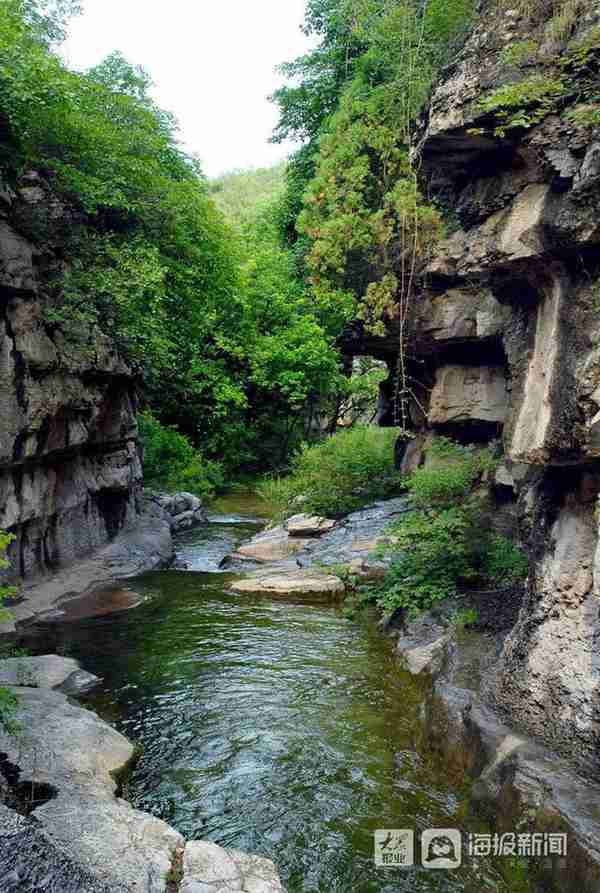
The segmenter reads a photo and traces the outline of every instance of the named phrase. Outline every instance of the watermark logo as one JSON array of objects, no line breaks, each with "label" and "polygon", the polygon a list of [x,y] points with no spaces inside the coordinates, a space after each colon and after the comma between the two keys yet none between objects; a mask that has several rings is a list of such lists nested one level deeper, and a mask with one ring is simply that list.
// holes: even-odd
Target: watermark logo
[{"label": "watermark logo", "polygon": [[423,867],[431,869],[454,869],[460,867],[462,860],[462,841],[461,832],[457,829],[429,829],[423,831],[421,837],[421,860]]},{"label": "watermark logo", "polygon": [[468,852],[470,856],[509,856],[530,857],[567,856],[567,833],[544,833],[540,832],[526,833],[507,832],[502,834],[468,834]]},{"label": "watermark logo", "polygon": [[401,830],[395,829],[380,829],[375,831],[374,838],[374,845],[375,865],[384,868],[401,868],[414,866],[414,831],[406,829]]},{"label": "watermark logo", "polygon": [[[509,832],[503,833],[465,833],[465,845],[463,853],[463,836],[460,829],[425,829],[421,834],[420,841],[421,863],[424,868],[452,870],[461,867],[463,856],[471,858],[486,857],[506,857],[517,856],[526,858],[566,857],[568,841],[566,833],[544,833],[540,832],[524,833]],[[406,868],[414,865],[415,843],[415,834],[413,830],[380,829],[375,832],[375,865],[382,868]]]}]

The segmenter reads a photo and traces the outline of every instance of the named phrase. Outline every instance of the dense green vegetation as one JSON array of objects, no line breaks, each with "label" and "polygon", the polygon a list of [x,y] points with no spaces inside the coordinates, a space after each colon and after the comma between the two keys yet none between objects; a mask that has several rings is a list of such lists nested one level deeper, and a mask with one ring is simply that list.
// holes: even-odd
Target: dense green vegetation
[{"label": "dense green vegetation", "polygon": [[418,174],[410,152],[411,135],[416,118],[426,102],[437,74],[462,40],[474,6],[471,0],[432,0],[425,4],[404,0],[308,0],[305,32],[320,39],[316,49],[281,68],[295,82],[278,90],[273,97],[281,112],[274,140],[294,138],[304,142],[289,164],[280,227],[293,247],[298,265],[321,302],[347,318],[362,318],[366,331],[381,336],[390,317],[400,321],[398,377],[394,407],[397,424],[408,429],[408,403],[415,396],[405,362],[405,326],[411,307],[416,276],[446,229],[441,211],[421,193]]},{"label": "dense green vegetation", "polygon": [[[422,197],[408,151],[411,125],[426,99],[434,77],[463,32],[472,0],[433,0],[424,6],[407,0],[308,0],[305,31],[320,38],[315,50],[282,68],[297,83],[276,93],[281,114],[275,137],[306,140],[288,168],[233,173],[208,184],[195,160],[185,155],[178,142],[176,120],[153,103],[148,75],[116,53],[85,73],[70,72],[55,51],[69,16],[78,11],[76,0],[3,0],[0,27],[0,174],[13,183],[29,169],[37,169],[69,210],[69,223],[57,236],[53,219],[29,221],[33,237],[53,243],[70,262],[55,271],[47,322],[75,338],[81,326],[97,325],[113,337],[124,354],[140,369],[154,423],[152,438],[145,428],[148,468],[152,480],[174,481],[184,471],[155,470],[157,425],[165,426],[172,442],[173,426],[199,451],[183,479],[195,480],[200,492],[208,485],[198,470],[217,460],[228,479],[246,470],[285,467],[302,444],[334,430],[340,411],[368,383],[376,394],[375,375],[355,385],[343,371],[336,340],[350,321],[361,316],[372,332],[380,332],[385,316],[404,313],[417,265],[444,230],[440,212]],[[406,377],[397,387],[402,426],[410,387]]]},{"label": "dense green vegetation", "polygon": [[[54,302],[47,312],[47,322],[76,337],[78,327],[94,323],[114,337],[122,351],[142,371],[147,398],[155,418],[165,426],[175,425],[209,459],[220,459],[231,476],[240,468],[277,467],[311,428],[311,421],[321,401],[333,402],[342,380],[334,341],[345,320],[328,305],[322,308],[297,275],[291,254],[282,244],[269,202],[277,193],[278,172],[260,175],[260,189],[236,190],[227,178],[209,186],[196,162],[181,152],[174,118],[153,104],[148,76],[116,53],[88,72],[78,74],[67,69],[53,49],[74,3],[3,0],[0,21],[0,174],[13,183],[27,170],[37,169],[69,210],[69,224],[57,234],[55,221],[41,218],[29,223],[34,237],[56,245],[70,263],[54,274]],[[217,196],[233,219],[228,224],[210,196]]]},{"label": "dense green vegetation", "polygon": [[[0,686],[0,725],[5,731],[14,732],[16,729],[14,718],[14,714],[17,704],[16,698],[10,690]],[[14,537],[4,531],[0,530],[0,571],[4,570],[9,566],[9,562],[5,558],[6,549]],[[15,588],[4,585],[0,585],[0,621],[5,620],[8,615],[8,611],[2,607],[3,603],[15,593]]]},{"label": "dense green vegetation", "polygon": [[302,511],[329,517],[338,517],[353,511],[368,503],[392,494],[400,488],[400,477],[394,465],[394,446],[398,433],[396,429],[383,429],[372,427],[357,427],[337,433],[321,443],[305,446],[294,456],[290,473],[287,477],[267,480],[258,488],[264,499],[278,509],[280,519]]},{"label": "dense green vegetation", "polygon": [[283,194],[285,182],[286,163],[282,162],[269,168],[262,168],[232,171],[210,181],[209,186],[211,195],[217,206],[231,223],[239,225],[243,223],[260,207],[273,207]]},{"label": "dense green vegetation", "polygon": [[405,483],[412,509],[390,528],[388,542],[380,551],[391,559],[390,568],[382,584],[373,594],[378,604],[388,613],[400,607],[412,612],[428,609],[438,602],[457,595],[462,587],[475,585],[509,585],[523,580],[528,574],[528,562],[523,553],[507,538],[493,531],[487,501],[487,490],[482,480],[494,469],[497,462],[490,451],[463,446],[444,438],[437,438],[429,448],[426,463],[409,477]]},{"label": "dense green vegetation", "polygon": [[173,492],[178,491],[191,492],[202,497],[211,497],[224,484],[223,469],[219,462],[207,459],[195,448],[189,438],[182,434],[173,426],[163,425],[148,410],[138,417],[140,439],[144,455],[144,475],[146,487],[153,490]]}]

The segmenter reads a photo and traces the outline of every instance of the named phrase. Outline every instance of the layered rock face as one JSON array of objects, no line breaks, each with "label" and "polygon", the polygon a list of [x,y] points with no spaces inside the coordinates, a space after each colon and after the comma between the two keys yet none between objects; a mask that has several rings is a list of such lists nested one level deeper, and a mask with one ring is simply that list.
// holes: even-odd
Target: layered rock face
[{"label": "layered rock face", "polygon": [[[505,460],[496,480],[498,497],[515,505],[520,537],[531,557],[530,583],[517,624],[508,637],[488,694],[511,721],[582,763],[588,770],[600,774],[600,549],[598,543],[600,466],[600,129],[577,118],[578,91],[570,89],[552,113],[499,134],[496,121],[481,107],[481,100],[505,84],[520,85],[534,78],[550,79],[557,74],[548,37],[550,12],[534,26],[519,9],[489,2],[462,52],[445,71],[422,128],[418,150],[431,195],[451,212],[456,231],[437,248],[414,304],[409,350],[414,378],[419,377],[427,416],[414,407],[415,428],[453,435],[466,442],[502,439]],[[563,57],[587,45],[584,76],[599,78],[600,12],[594,4],[583,4],[563,43]],[[393,330],[388,340],[366,348],[380,356],[393,354],[397,340]],[[510,49],[528,43],[530,58],[522,65],[510,64]]]},{"label": "layered rock face", "polygon": [[112,539],[124,525],[138,517],[142,474],[136,441],[134,376],[109,339],[88,323],[49,322],[48,309],[58,302],[51,285],[60,269],[66,231],[76,223],[73,212],[56,201],[44,180],[32,174],[14,191],[7,187],[0,188],[0,526],[17,536],[9,552],[15,574],[28,579],[81,557]]}]

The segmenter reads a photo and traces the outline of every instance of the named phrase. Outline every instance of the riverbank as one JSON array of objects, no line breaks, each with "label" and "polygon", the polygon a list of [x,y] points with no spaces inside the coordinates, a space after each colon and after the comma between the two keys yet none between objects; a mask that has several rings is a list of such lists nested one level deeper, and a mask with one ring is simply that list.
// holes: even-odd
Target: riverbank
[{"label": "riverbank", "polygon": [[[471,777],[471,807],[486,817],[497,835],[504,836],[508,853],[514,841],[514,856],[519,853],[518,840],[531,841],[531,849],[523,844],[521,865],[535,891],[559,891],[563,893],[596,893],[600,888],[600,821],[596,805],[600,800],[600,784],[582,777],[577,768],[504,722],[500,713],[494,711],[488,693],[505,637],[511,629],[510,616],[501,610],[510,592],[489,593],[488,618],[475,629],[464,629],[452,624],[450,609],[444,606],[407,624],[394,635],[399,661],[415,676],[426,680],[430,688],[423,707],[421,732],[424,745],[446,763],[450,777]],[[544,855],[544,844],[548,834],[565,835],[564,852]],[[499,609],[494,611],[494,597]]]},{"label": "riverbank", "polygon": [[[66,701],[64,681],[51,674],[54,689],[48,693],[30,687],[39,680],[13,662],[11,677],[0,677],[23,691],[24,725],[43,737],[48,716],[55,716],[58,739],[48,745],[40,737],[28,756],[21,743],[0,745],[22,772],[20,778],[63,791],[38,808],[49,819],[44,846],[57,846],[63,857],[79,852],[77,840],[60,828],[78,772],[90,777],[89,765],[62,763],[58,782],[40,762],[40,753],[74,752],[79,725],[132,754],[131,739],[144,750],[126,785],[131,806],[115,798],[115,781],[104,776],[100,825],[88,833],[103,835],[112,814],[126,830],[121,811],[144,816],[159,852],[148,856],[142,844],[134,857],[163,882],[175,864],[177,877],[183,864],[179,841],[163,828],[190,840],[200,837],[227,850],[254,851],[276,863],[290,893],[308,890],[372,891],[437,890],[435,874],[424,869],[384,876],[372,863],[372,834],[377,827],[458,827],[465,833],[567,832],[569,849],[567,859],[466,859],[463,872],[446,876],[452,890],[536,893],[542,889],[590,893],[598,888],[597,820],[590,805],[598,794],[559,761],[504,725],[482,704],[480,692],[514,616],[506,592],[488,604],[488,630],[460,632],[444,613],[384,635],[370,614],[349,623],[327,595],[294,591],[276,596],[233,590],[236,580],[258,573],[296,574],[298,560],[317,575],[338,572],[334,564],[354,558],[363,567],[391,517],[404,510],[404,500],[394,500],[354,513],[319,535],[305,536],[307,524],[274,530],[282,549],[292,540],[307,540],[300,549],[272,564],[264,555],[257,562],[254,547],[263,540],[260,518],[237,513],[210,515],[208,525],[177,535],[176,558],[191,571],[167,570],[146,574],[127,582],[139,605],[126,611],[86,617],[84,611],[51,618],[31,629],[23,643],[34,649],[52,648],[76,657],[103,681],[86,703],[117,727]],[[165,875],[165,852],[177,855]],[[105,743],[82,748],[101,755]],[[94,864],[83,846],[85,871]],[[123,867],[113,860],[114,882]],[[87,716],[73,722],[74,708]]]}]

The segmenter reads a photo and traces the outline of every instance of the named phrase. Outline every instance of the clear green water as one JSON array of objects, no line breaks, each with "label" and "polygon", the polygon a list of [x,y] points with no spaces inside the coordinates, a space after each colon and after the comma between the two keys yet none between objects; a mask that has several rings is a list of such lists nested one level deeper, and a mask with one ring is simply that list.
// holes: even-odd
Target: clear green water
[{"label": "clear green water", "polygon": [[447,778],[443,767],[415,747],[424,692],[411,677],[399,670],[391,646],[371,621],[350,622],[325,601],[303,602],[234,595],[226,591],[227,576],[216,572],[222,552],[252,531],[247,526],[220,523],[187,535],[182,544],[183,556],[200,565],[213,562],[213,573],[158,572],[129,583],[147,599],[138,608],[102,617],[43,626],[28,643],[41,652],[53,647],[80,659],[85,668],[104,678],[92,705],[143,748],[143,754],[128,783],[126,792],[134,804],[167,820],[189,838],[203,838],[270,857],[276,862],[289,893],[399,893],[403,891],[509,891],[491,864],[471,864],[455,872],[420,869],[388,871],[374,868],[372,832],[377,828],[482,827],[466,810],[467,788]]}]

